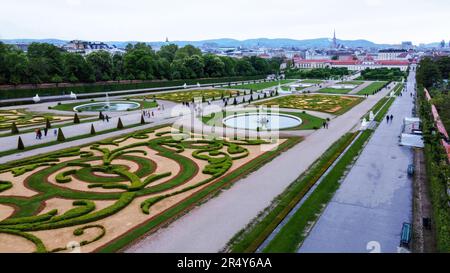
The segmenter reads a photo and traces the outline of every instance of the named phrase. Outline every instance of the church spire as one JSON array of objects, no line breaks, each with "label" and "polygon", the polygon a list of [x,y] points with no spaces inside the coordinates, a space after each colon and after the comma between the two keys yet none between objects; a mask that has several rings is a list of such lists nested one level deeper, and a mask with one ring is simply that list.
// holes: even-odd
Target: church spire
[{"label": "church spire", "polygon": [[333,48],[337,48],[338,47],[337,43],[336,32],[334,28],[333,41]]}]

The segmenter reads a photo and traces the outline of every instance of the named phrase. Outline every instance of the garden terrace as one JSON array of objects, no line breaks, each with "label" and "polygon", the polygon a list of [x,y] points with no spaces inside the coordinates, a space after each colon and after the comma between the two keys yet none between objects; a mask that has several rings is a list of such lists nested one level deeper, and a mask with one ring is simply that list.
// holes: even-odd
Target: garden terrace
[{"label": "garden terrace", "polygon": [[21,128],[22,127],[29,127],[36,126],[45,125],[47,118],[51,122],[60,122],[67,121],[73,119],[73,116],[56,115],[48,113],[41,114],[29,112],[24,109],[17,109],[13,110],[0,110],[0,130],[10,130],[13,122],[17,127]]},{"label": "garden terrace", "polygon": [[[101,102],[105,102],[102,100],[97,101],[92,99],[89,101],[70,103],[59,103],[51,108],[52,110],[67,111],[74,112],[74,108],[78,106],[85,105],[90,103]],[[155,102],[151,101],[137,101],[126,99],[128,100],[125,101],[130,102],[138,103],[141,106],[135,110],[142,109],[154,108],[158,106],[159,105]],[[110,101],[113,102],[115,101]]]},{"label": "garden terrace", "polygon": [[224,97],[236,96],[239,92],[235,90],[231,90],[225,89],[227,90],[215,89],[199,89],[197,90],[189,90],[174,92],[160,93],[152,95],[133,97],[135,99],[146,99],[148,100],[153,99],[157,99],[170,101],[177,102],[190,102],[196,98],[201,98],[206,100],[215,99],[220,99]]},{"label": "garden terrace", "polygon": [[263,140],[202,139],[201,136],[176,131],[169,127],[160,127],[134,133],[84,146],[51,153],[0,165],[0,252],[67,252],[68,243],[74,241],[80,242],[82,252],[102,251],[111,252],[121,249],[145,234],[156,230],[162,225],[169,222],[218,191],[266,162],[298,142],[300,138],[292,138],[275,140],[279,145],[277,149],[266,152],[262,147],[271,143]]},{"label": "garden terrace", "polygon": [[277,106],[277,105],[281,108],[287,108],[303,110],[307,110],[323,112],[335,115],[340,115],[346,112],[358,104],[363,101],[363,98],[348,96],[340,96],[324,95],[315,94],[311,95],[295,95],[276,98],[272,100],[262,102],[256,104],[260,105],[273,106]]},{"label": "garden terrace", "polygon": [[238,86],[227,87],[227,88],[242,89],[257,90],[261,90],[270,88],[278,86],[279,84],[283,85],[295,82],[295,80],[283,80],[279,81],[267,82],[251,84],[246,84]]}]

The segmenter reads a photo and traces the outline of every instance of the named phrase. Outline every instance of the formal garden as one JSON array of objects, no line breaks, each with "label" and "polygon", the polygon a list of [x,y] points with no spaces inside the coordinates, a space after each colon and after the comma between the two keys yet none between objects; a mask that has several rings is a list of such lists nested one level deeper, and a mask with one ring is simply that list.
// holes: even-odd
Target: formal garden
[{"label": "formal garden", "polygon": [[70,252],[75,247],[80,247],[82,252],[111,252],[121,250],[148,232],[152,232],[181,215],[219,190],[259,167],[280,153],[299,142],[301,138],[292,138],[272,140],[278,144],[277,148],[269,151],[262,146],[275,144],[261,139],[205,139],[198,135],[177,131],[166,125],[79,147],[71,148],[0,165],[0,252]]},{"label": "formal garden", "polygon": [[293,83],[296,81],[294,80],[282,80],[278,81],[267,82],[257,83],[253,83],[235,86],[226,87],[229,88],[240,89],[257,90],[261,90],[275,87],[279,85],[279,84],[284,85],[288,84]]},{"label": "formal garden", "polygon": [[259,103],[256,103],[259,105],[274,106],[278,105],[280,108],[287,108],[303,110],[307,110],[323,112],[335,115],[340,115],[346,112],[358,104],[363,101],[363,98],[350,96],[338,96],[328,95],[315,94],[311,95],[296,95],[281,97]]},{"label": "formal garden", "polygon": [[235,90],[223,89],[194,89],[190,90],[172,92],[160,93],[156,94],[148,95],[133,97],[133,99],[143,99],[150,100],[157,99],[170,101],[177,102],[190,102],[196,98],[201,98],[205,100],[209,100],[220,99],[224,97],[236,96],[239,92]]},{"label": "formal garden", "polygon": [[70,120],[73,118],[72,116],[58,115],[47,113],[39,114],[41,113],[35,113],[29,112],[24,109],[12,109],[10,110],[0,110],[0,130],[11,130],[13,123],[19,128],[36,126],[45,125],[48,119],[51,122],[62,122]]}]

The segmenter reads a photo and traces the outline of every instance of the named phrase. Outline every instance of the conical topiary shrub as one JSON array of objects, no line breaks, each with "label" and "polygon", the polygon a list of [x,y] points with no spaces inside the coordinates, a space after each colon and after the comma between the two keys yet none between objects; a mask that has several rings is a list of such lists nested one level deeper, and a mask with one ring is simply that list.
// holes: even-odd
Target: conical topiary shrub
[{"label": "conical topiary shrub", "polygon": [[90,134],[93,135],[97,134],[96,133],[95,129],[93,124],[91,124]]},{"label": "conical topiary shrub", "polygon": [[24,144],[20,136],[19,135],[18,142],[18,150],[24,150],[25,148]]},{"label": "conical topiary shrub", "polygon": [[51,128],[51,124],[49,118],[47,118],[46,121],[46,128],[49,129]]},{"label": "conical topiary shrub", "polygon": [[18,134],[19,132],[18,128],[15,122],[13,122],[11,128],[11,134]]},{"label": "conical topiary shrub", "polygon": [[120,117],[119,116],[117,127],[117,129],[123,129],[124,127]]},{"label": "conical topiary shrub", "polygon": [[75,113],[74,118],[74,124],[79,124],[80,122],[79,118],[77,114],[78,113]]},{"label": "conical topiary shrub", "polygon": [[145,120],[143,115],[141,115],[141,119],[140,123],[143,124],[145,124]]},{"label": "conical topiary shrub", "polygon": [[65,137],[61,128],[58,129],[57,141],[63,142],[64,140],[65,142]]}]

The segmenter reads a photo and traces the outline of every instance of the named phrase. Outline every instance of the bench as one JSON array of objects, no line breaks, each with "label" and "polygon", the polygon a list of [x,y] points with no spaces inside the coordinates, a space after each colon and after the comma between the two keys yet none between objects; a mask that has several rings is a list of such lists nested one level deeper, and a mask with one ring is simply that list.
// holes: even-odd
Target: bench
[{"label": "bench", "polygon": [[413,164],[409,164],[411,165],[408,165],[407,172],[409,176],[413,176],[415,171],[415,166]]},{"label": "bench", "polygon": [[409,249],[412,236],[412,228],[411,224],[407,223],[403,223],[402,230],[401,234],[400,247],[405,247]]}]

